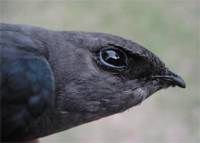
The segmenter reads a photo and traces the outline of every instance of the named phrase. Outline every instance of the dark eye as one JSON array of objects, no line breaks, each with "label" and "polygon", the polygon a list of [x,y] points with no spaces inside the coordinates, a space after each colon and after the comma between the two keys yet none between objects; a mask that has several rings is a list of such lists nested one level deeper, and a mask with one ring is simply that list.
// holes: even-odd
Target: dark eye
[{"label": "dark eye", "polygon": [[117,68],[119,69],[128,67],[127,66],[127,56],[125,52],[119,49],[113,48],[104,48],[106,49],[101,49],[100,52],[100,62],[104,65],[111,68]]}]

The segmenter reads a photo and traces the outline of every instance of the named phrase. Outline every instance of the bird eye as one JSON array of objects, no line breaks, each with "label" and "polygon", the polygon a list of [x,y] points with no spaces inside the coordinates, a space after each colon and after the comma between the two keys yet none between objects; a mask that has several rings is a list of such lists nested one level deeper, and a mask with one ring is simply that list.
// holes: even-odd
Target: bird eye
[{"label": "bird eye", "polygon": [[105,49],[101,49],[100,52],[100,62],[104,65],[108,67],[121,69],[122,68],[126,68],[127,66],[127,55],[122,50],[114,48],[107,48]]}]

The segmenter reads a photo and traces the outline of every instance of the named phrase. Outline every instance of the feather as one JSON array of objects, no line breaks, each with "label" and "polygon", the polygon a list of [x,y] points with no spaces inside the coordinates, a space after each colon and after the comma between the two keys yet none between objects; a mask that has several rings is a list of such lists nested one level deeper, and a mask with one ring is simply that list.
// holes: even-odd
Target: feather
[{"label": "feather", "polygon": [[1,115],[2,126],[1,128],[2,134],[1,141],[26,141],[49,135],[58,132],[110,115],[121,112],[141,103],[157,91],[172,86],[177,86],[185,88],[185,84],[182,78],[170,71],[160,59],[154,54],[139,44],[115,35],[100,33],[68,31],[54,31],[32,26],[22,25],[0,24],[1,38],[0,37],[1,53],[1,65],[0,69],[1,73]]}]

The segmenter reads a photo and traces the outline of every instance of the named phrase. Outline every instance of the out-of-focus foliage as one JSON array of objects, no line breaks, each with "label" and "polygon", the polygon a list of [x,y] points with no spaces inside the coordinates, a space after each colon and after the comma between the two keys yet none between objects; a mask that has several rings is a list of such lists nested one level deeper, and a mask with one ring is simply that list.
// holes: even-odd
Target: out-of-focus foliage
[{"label": "out-of-focus foliage", "polygon": [[159,56],[172,70],[177,72],[186,80],[187,86],[185,90],[177,88],[171,88],[167,90],[159,92],[147,100],[141,105],[131,109],[129,111],[103,119],[54,135],[41,139],[41,143],[62,143],[66,142],[73,143],[200,143],[200,75],[200,68],[200,1],[198,0],[168,0],[164,1],[158,0],[0,0],[0,22],[16,23],[33,25],[58,30],[95,31],[115,34],[138,42],[151,50]]}]

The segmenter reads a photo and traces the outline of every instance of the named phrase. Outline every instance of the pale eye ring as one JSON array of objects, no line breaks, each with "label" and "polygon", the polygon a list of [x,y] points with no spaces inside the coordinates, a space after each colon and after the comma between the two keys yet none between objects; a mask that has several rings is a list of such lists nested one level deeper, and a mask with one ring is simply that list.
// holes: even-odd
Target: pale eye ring
[{"label": "pale eye ring", "polygon": [[103,48],[105,49],[101,49],[99,53],[99,57],[101,64],[103,64],[105,66],[112,68],[122,69],[127,67],[127,56],[125,52],[120,49],[114,48]]}]

